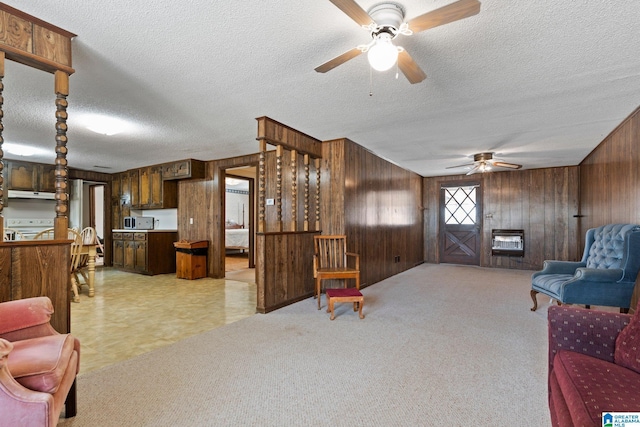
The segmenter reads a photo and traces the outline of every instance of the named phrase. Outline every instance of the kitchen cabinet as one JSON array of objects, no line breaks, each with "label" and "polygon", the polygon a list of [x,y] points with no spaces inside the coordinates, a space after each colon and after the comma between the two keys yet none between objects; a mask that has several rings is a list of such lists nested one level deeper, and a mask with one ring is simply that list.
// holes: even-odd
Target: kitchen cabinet
[{"label": "kitchen cabinet", "polygon": [[129,215],[130,209],[152,209],[177,208],[177,182],[173,181],[164,181],[162,173],[162,165],[151,166],[127,171],[120,174],[112,181],[112,194],[114,194],[114,198],[120,200],[121,213],[118,215],[114,213],[114,226],[118,227],[122,227],[122,217]]},{"label": "kitchen cabinet", "polygon": [[124,242],[122,239],[122,233],[113,233],[113,249],[112,262],[114,267],[118,267],[120,268],[124,267]]},{"label": "kitchen cabinet", "polygon": [[162,165],[156,165],[139,169],[139,190],[140,198],[138,208],[145,209],[177,208],[177,183],[172,181],[163,181],[163,169]]},{"label": "kitchen cabinet", "polygon": [[55,165],[45,165],[39,165],[39,169],[37,173],[39,174],[38,185],[38,191],[43,192],[56,192],[55,185],[56,180],[55,169]]},{"label": "kitchen cabinet", "polygon": [[173,244],[177,239],[177,232],[160,230],[136,231],[114,230],[112,234],[113,238],[113,266],[127,271],[150,275],[172,273],[176,272],[175,251]]},{"label": "kitchen cabinet", "polygon": [[135,250],[133,242],[133,232],[122,232],[123,252],[123,268],[129,270],[133,270],[135,266]]},{"label": "kitchen cabinet", "polygon": [[131,181],[130,176],[128,172],[124,172],[119,174],[120,185],[120,189],[121,193],[120,192],[121,204],[124,206],[131,206]]},{"label": "kitchen cabinet", "polygon": [[147,244],[146,239],[146,233],[141,233],[143,237],[142,240],[137,234],[134,238],[134,249],[135,255],[134,268],[136,271],[145,272],[148,270],[147,260],[148,256]]},{"label": "kitchen cabinet", "polygon": [[43,164],[19,161],[7,160],[5,163],[7,190],[15,190],[39,192],[55,192],[55,165]]},{"label": "kitchen cabinet", "polygon": [[111,205],[112,223],[111,223],[114,228],[119,228],[123,227],[122,215],[121,198],[121,191],[119,175],[115,174],[111,182]]},{"label": "kitchen cabinet", "polygon": [[162,175],[164,180],[191,179],[204,179],[205,175],[205,162],[193,159],[184,160],[168,163],[163,165]]},{"label": "kitchen cabinet", "polygon": [[114,175],[112,183],[113,205],[113,227],[122,227],[122,218],[130,214],[130,209],[157,209],[178,208],[177,181],[181,179],[205,178],[205,162],[191,159],[134,169]]},{"label": "kitchen cabinet", "polygon": [[152,188],[151,180],[151,166],[146,168],[140,169],[139,175],[140,181],[140,203],[143,205],[150,205],[152,202],[152,193],[151,186]]},{"label": "kitchen cabinet", "polygon": [[111,192],[112,196],[112,224],[114,228],[123,228],[123,218],[130,215],[131,204],[130,203],[130,193],[131,189],[130,182],[130,178],[129,174],[125,172],[126,173],[121,173],[115,174],[112,180],[112,188]]},{"label": "kitchen cabinet", "polygon": [[140,171],[137,169],[128,171],[129,176],[130,194],[130,203],[131,207],[136,208],[140,207]]}]

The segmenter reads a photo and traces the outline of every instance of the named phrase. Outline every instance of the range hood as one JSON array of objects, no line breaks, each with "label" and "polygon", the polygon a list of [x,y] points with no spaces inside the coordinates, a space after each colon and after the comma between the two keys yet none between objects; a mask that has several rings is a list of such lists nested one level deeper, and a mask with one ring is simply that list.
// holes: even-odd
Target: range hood
[{"label": "range hood", "polygon": [[25,199],[42,199],[55,200],[55,193],[49,192],[20,191],[18,190],[8,190],[7,197],[11,199],[11,198],[18,199],[16,198]]}]

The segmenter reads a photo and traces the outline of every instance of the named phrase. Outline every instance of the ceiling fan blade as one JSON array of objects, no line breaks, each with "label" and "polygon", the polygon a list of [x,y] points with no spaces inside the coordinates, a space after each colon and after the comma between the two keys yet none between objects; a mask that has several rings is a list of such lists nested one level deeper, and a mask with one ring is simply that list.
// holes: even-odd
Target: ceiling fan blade
[{"label": "ceiling fan blade", "polygon": [[424,72],[407,52],[406,50],[402,50],[398,55],[398,65],[400,69],[412,85],[421,82],[426,78],[426,74]]},{"label": "ceiling fan blade", "polygon": [[470,164],[465,164],[454,166],[446,167],[446,169],[460,168],[463,167],[473,166],[476,164],[474,163],[468,163]]},{"label": "ceiling fan blade", "polygon": [[480,2],[477,0],[459,0],[459,1],[429,12],[414,18],[408,21],[409,28],[415,33],[446,24],[475,15],[479,13],[480,9]]},{"label": "ceiling fan blade", "polygon": [[522,168],[522,165],[504,162],[499,161],[495,161],[491,163],[493,166],[507,168],[514,169],[518,169]]},{"label": "ceiling fan blade", "polygon": [[476,173],[480,171],[480,170],[483,165],[481,164],[477,164],[475,167],[465,174],[467,175],[471,175]]},{"label": "ceiling fan blade", "polygon": [[367,26],[374,22],[367,12],[363,9],[353,0],[329,0],[358,24],[362,26]]},{"label": "ceiling fan blade", "polygon": [[321,73],[325,73],[342,64],[356,57],[362,53],[361,49],[354,48],[334,58],[315,68],[315,71]]}]

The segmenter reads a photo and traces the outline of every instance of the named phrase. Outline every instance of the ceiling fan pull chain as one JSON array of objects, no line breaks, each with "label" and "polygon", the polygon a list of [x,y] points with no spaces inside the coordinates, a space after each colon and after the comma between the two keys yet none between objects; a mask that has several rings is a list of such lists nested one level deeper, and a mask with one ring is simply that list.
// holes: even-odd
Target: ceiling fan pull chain
[{"label": "ceiling fan pull chain", "polygon": [[370,76],[370,82],[369,80],[370,86],[369,95],[370,97],[373,96],[372,89],[372,68],[373,67],[369,66]]}]

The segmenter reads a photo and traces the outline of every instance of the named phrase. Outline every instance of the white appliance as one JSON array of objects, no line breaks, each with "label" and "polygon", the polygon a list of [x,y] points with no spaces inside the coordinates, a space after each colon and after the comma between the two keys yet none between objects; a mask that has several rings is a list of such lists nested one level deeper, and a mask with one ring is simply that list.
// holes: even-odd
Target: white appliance
[{"label": "white appliance", "polygon": [[154,229],[154,217],[130,216],[124,218],[124,229],[141,230],[150,230]]},{"label": "white appliance", "polygon": [[18,231],[23,234],[26,238],[30,239],[40,232],[50,228],[54,228],[54,219],[52,218],[50,219],[6,219],[5,223],[5,227],[13,229]]},{"label": "white appliance", "polygon": [[42,199],[55,200],[55,193],[47,192],[22,191],[18,190],[8,190],[7,195],[9,199],[15,198],[26,199]]}]

